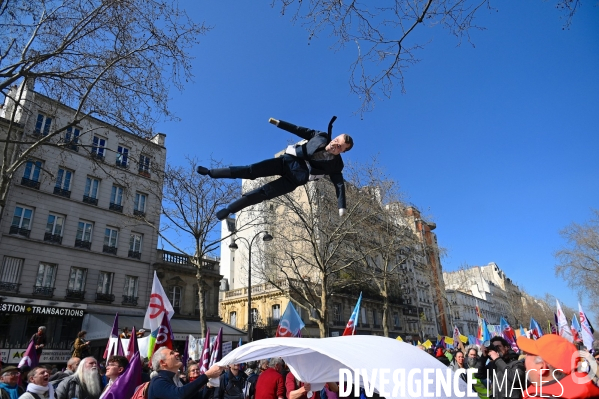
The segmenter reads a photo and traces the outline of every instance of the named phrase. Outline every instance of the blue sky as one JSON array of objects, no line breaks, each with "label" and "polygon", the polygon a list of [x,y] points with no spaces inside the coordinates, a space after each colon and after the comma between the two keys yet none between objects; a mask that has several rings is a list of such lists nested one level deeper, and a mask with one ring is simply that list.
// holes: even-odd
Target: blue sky
[{"label": "blue sky", "polygon": [[189,83],[183,93],[172,92],[172,108],[182,121],[160,124],[159,129],[167,134],[168,161],[182,164],[185,155],[207,160],[212,156],[228,164],[245,164],[271,157],[291,139],[290,135],[266,123],[270,116],[324,131],[331,116],[336,114],[335,133],[348,132],[355,138],[356,146],[344,158],[364,162],[376,155],[385,169],[398,181],[406,198],[437,224],[438,241],[448,251],[442,262],[444,270],[495,262],[517,283],[536,296],[548,292],[575,308],[578,296],[553,274],[556,260],[552,254],[564,244],[558,231],[572,222],[583,222],[591,217],[591,208],[598,208],[599,81],[599,7],[585,2],[568,29],[564,30],[564,20],[552,1],[534,0],[495,5],[497,10],[479,12],[478,24],[487,29],[470,33],[474,45],[461,43],[440,28],[419,27],[417,34],[429,43],[417,56],[422,60],[405,72],[405,95],[397,86],[391,99],[378,101],[373,112],[356,116],[361,101],[348,91],[349,65],[356,52],[351,45],[336,53],[329,48],[335,41],[325,33],[309,42],[306,30],[270,6],[270,1],[239,2],[223,1],[185,1],[181,3],[195,20],[214,27],[194,50],[194,83]]}]

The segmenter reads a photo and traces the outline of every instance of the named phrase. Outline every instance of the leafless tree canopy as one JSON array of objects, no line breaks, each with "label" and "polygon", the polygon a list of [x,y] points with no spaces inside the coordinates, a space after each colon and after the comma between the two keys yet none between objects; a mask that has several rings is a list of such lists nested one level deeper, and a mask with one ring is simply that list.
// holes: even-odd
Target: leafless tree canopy
[{"label": "leafless tree canopy", "polygon": [[557,275],[562,277],[568,282],[569,286],[576,290],[591,301],[590,305],[592,309],[599,310],[599,304],[597,300],[599,296],[599,263],[599,210],[593,210],[593,214],[590,220],[585,224],[572,223],[560,232],[561,236],[566,240],[567,246],[563,249],[557,251],[555,255],[558,261],[555,269]]},{"label": "leafless tree canopy", "polygon": [[332,35],[336,41],[333,47],[336,51],[349,44],[355,46],[355,60],[350,66],[350,74],[349,83],[351,92],[358,95],[361,101],[361,113],[372,110],[378,98],[391,96],[394,86],[399,84],[402,91],[404,90],[404,71],[410,66],[418,62],[417,54],[429,40],[422,32],[423,27],[441,26],[457,38],[459,43],[463,40],[470,41],[470,30],[483,28],[476,25],[475,18],[480,9],[490,8],[489,0],[444,0],[440,1],[424,0],[413,1],[397,0],[382,0],[374,2],[323,0],[298,1],[294,0],[273,0],[273,6],[280,3],[282,14],[291,13],[293,20],[300,22],[308,29],[310,39],[323,33]]}]

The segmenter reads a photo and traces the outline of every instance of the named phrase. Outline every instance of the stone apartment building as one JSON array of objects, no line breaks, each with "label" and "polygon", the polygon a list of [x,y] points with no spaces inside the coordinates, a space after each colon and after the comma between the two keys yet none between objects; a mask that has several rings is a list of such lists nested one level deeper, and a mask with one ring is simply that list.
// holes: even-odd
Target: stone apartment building
[{"label": "stone apartment building", "polygon": [[[157,134],[147,140],[93,118],[86,119],[49,140],[56,146],[42,146],[35,149],[15,173],[3,208],[0,224],[0,310],[0,347],[5,351],[14,348],[23,348],[40,324],[47,327],[48,348],[65,349],[76,333],[95,319],[114,314],[144,316],[147,305],[153,270],[151,266],[157,261],[157,233],[150,224],[159,225],[162,182],[166,155],[165,134]],[[7,98],[0,112],[0,134],[5,137],[13,108],[18,107],[14,118],[23,142],[32,142],[54,132],[74,110],[25,87],[22,103],[16,105]],[[12,157],[26,149],[27,145],[11,144],[6,156]],[[94,340],[95,331],[89,331],[87,338]]]}]

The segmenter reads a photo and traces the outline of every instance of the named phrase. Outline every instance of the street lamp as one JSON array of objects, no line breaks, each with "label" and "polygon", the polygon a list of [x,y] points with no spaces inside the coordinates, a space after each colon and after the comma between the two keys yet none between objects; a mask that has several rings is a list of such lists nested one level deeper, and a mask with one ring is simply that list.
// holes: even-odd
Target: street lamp
[{"label": "street lamp", "polygon": [[248,248],[248,332],[247,330],[248,338],[248,343],[252,341],[252,323],[253,323],[251,311],[251,266],[252,246],[255,239],[263,233],[265,233],[262,237],[263,242],[268,242],[273,240],[273,237],[265,230],[260,232],[259,232],[249,241],[243,237],[238,237],[229,245],[229,249],[233,251],[237,250],[239,248],[235,241],[243,240]]}]

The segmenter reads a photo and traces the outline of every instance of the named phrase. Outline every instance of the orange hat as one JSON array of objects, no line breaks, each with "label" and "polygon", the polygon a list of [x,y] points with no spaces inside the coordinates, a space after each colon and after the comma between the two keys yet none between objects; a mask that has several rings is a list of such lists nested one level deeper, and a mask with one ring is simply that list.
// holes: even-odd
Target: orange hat
[{"label": "orange hat", "polygon": [[528,354],[540,356],[544,360],[550,365],[556,369],[560,369],[567,374],[571,374],[573,367],[573,356],[577,351],[576,347],[563,337],[553,334],[547,334],[536,340],[533,340],[522,336],[518,337],[517,344],[520,349]]}]

